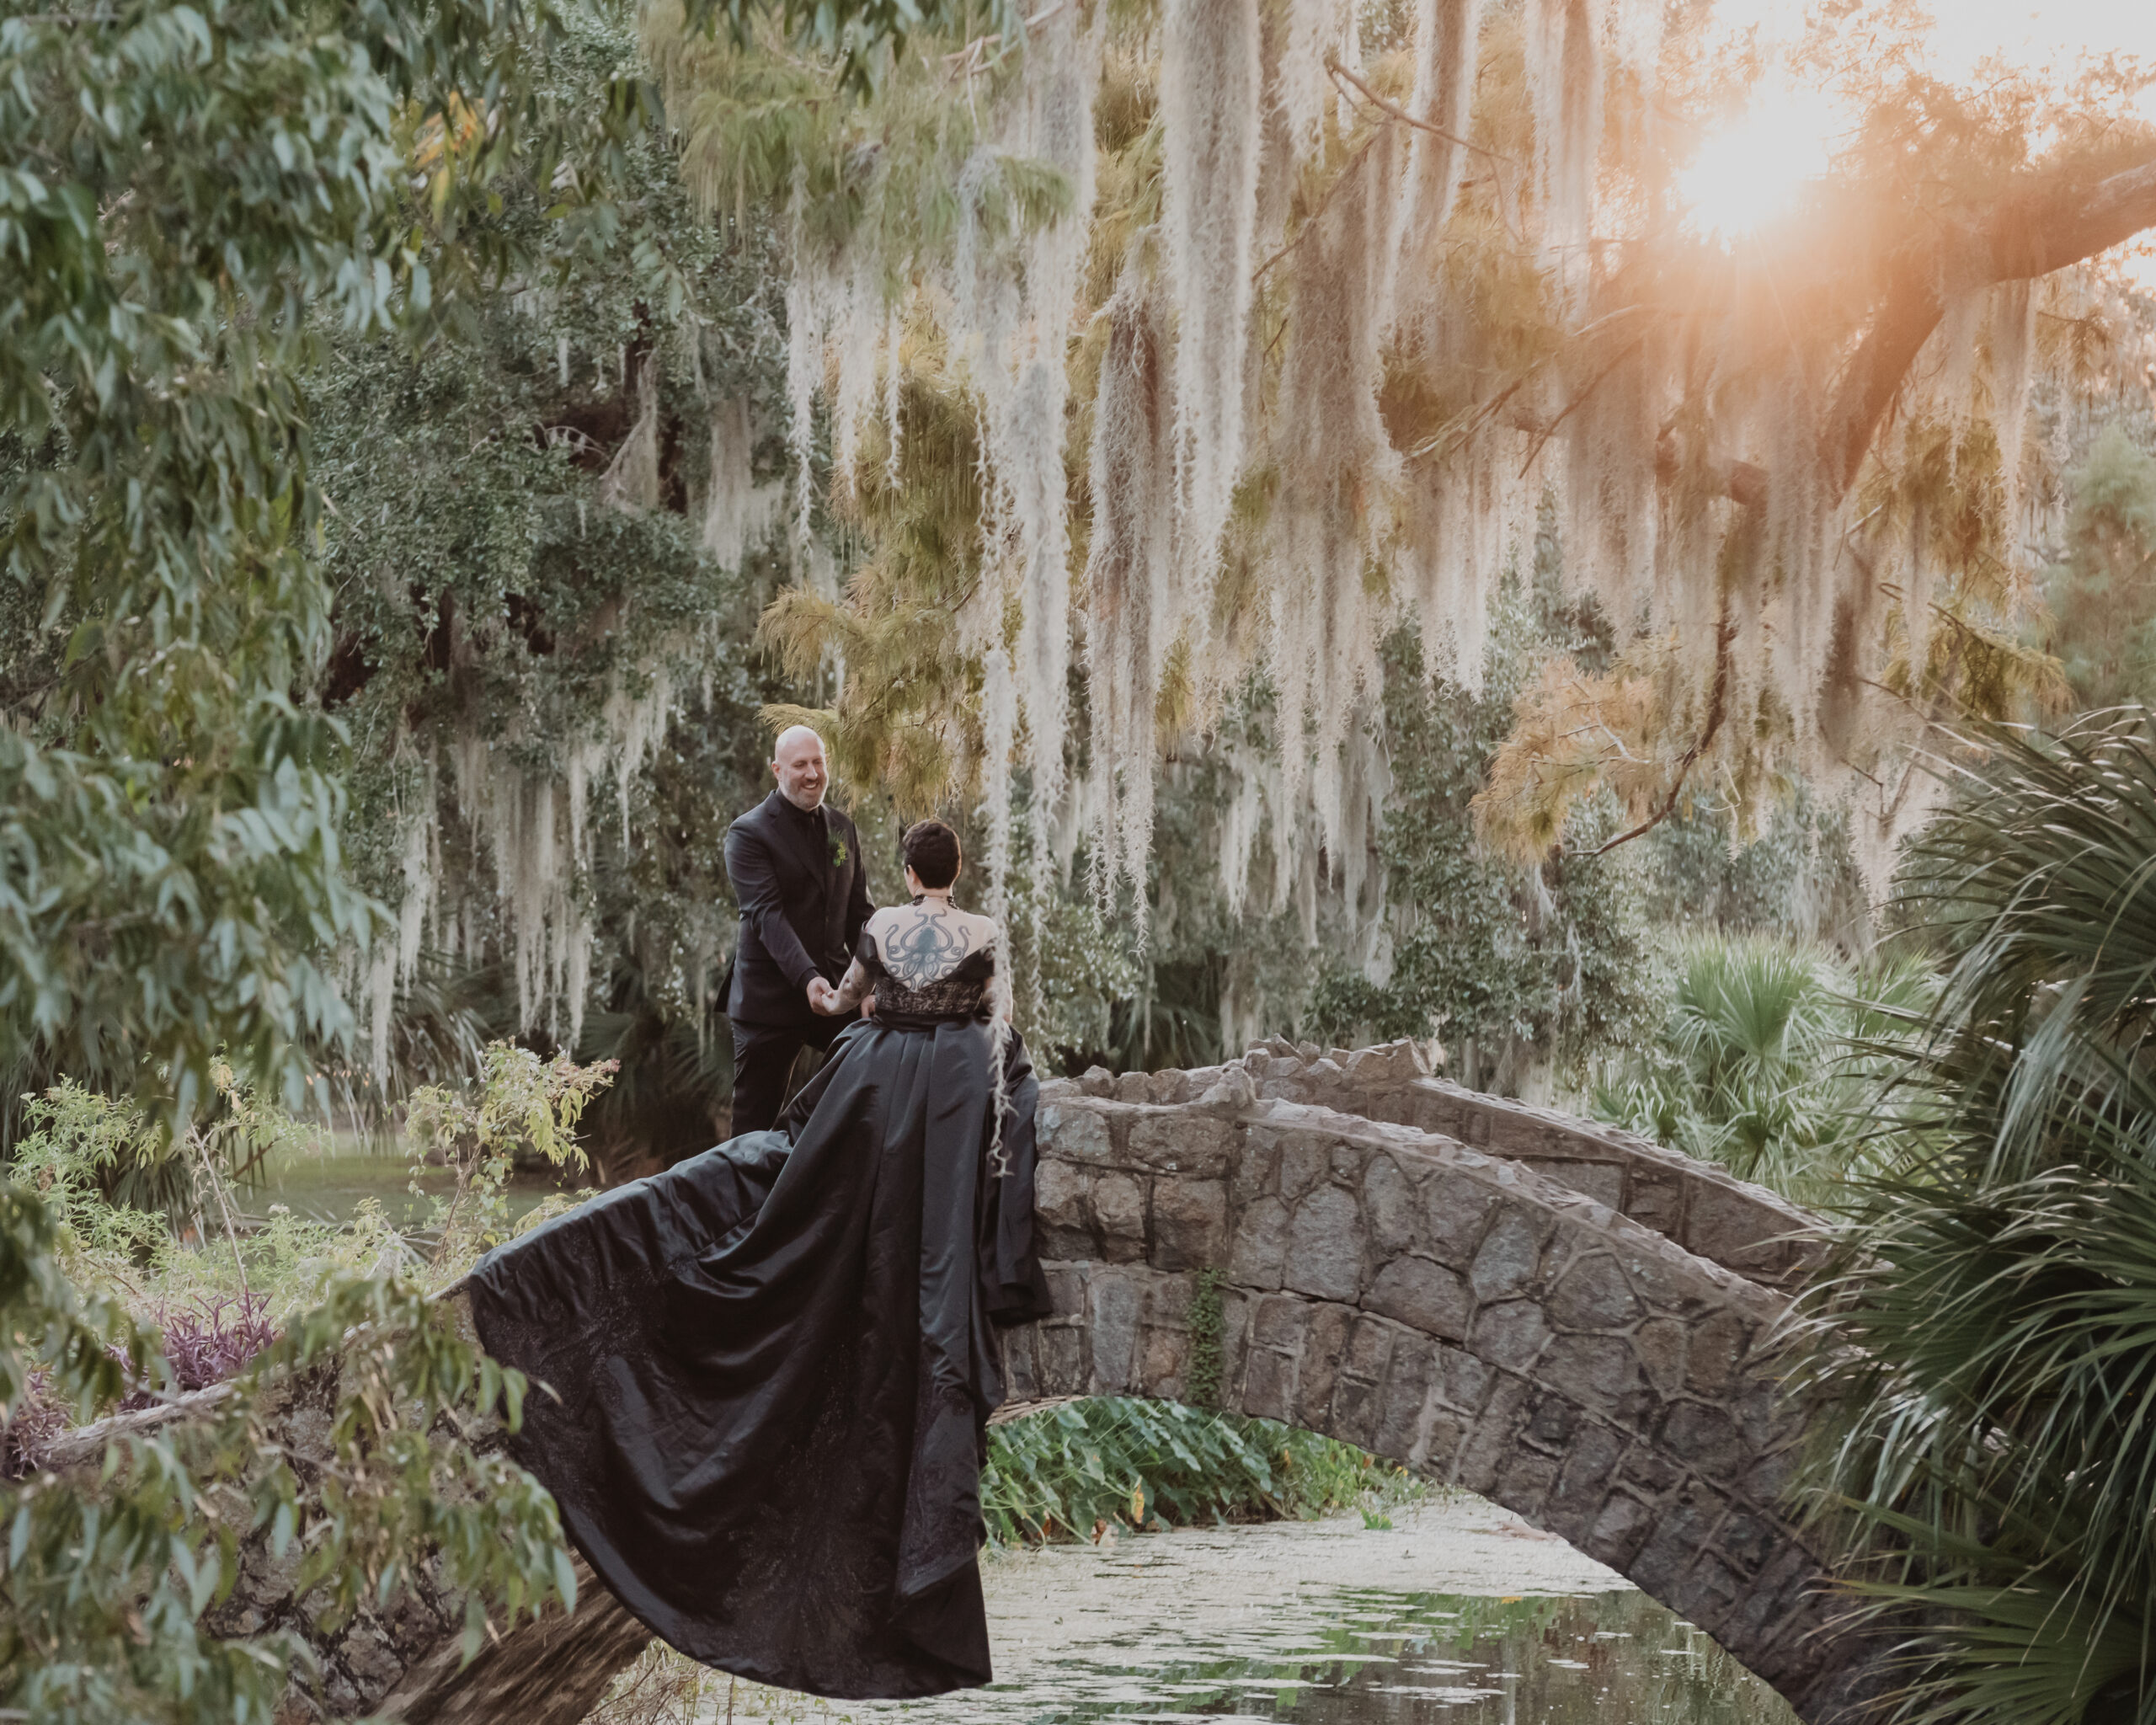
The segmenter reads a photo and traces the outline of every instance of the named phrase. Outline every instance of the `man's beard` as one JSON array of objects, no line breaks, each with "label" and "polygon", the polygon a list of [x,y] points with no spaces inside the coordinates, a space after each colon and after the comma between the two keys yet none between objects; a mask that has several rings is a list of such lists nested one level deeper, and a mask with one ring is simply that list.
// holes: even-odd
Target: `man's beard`
[{"label": "man's beard", "polygon": [[819,785],[813,793],[814,800],[803,802],[801,794],[781,786],[781,793],[789,803],[803,812],[814,812],[821,805],[826,787]]}]

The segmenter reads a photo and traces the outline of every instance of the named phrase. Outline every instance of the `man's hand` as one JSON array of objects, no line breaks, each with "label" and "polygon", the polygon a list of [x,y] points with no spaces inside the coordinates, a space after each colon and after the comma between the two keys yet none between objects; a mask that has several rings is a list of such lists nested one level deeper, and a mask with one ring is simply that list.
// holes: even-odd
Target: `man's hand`
[{"label": "man's hand", "polygon": [[838,991],[828,980],[819,975],[812,979],[806,987],[807,999],[813,1012],[824,1016],[834,1016],[839,1011]]}]

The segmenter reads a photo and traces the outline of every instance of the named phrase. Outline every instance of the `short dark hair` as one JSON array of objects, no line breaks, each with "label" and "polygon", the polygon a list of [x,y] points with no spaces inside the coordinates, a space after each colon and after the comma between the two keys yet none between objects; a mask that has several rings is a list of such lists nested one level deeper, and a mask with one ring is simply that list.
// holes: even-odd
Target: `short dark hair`
[{"label": "short dark hair", "polygon": [[924,888],[940,889],[949,887],[958,875],[963,853],[957,833],[940,820],[930,819],[916,822],[905,831],[902,841],[902,856]]}]

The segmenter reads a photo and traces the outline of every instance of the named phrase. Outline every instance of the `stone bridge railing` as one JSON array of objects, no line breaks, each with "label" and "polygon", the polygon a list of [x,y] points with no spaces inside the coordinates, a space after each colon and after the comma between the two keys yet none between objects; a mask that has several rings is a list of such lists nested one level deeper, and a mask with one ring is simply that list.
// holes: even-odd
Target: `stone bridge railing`
[{"label": "stone bridge railing", "polygon": [[[1614,1567],[1716,1638],[1817,1725],[1850,1720],[1878,1685],[1869,1648],[1835,1632],[1822,1562],[1781,1503],[1803,1433],[1802,1413],[1780,1397],[1772,1333],[1821,1248],[1817,1223],[1769,1194],[1633,1136],[1450,1085],[1430,1075],[1412,1044],[1333,1054],[1274,1042],[1220,1069],[1060,1081],[1043,1088],[1039,1219],[1057,1316],[1008,1336],[1006,1357],[1015,1403],[1108,1393],[1197,1401],[1326,1433],[1489,1498]],[[574,1725],[646,1637],[579,1564],[584,1602],[574,1616],[506,1634],[467,1668],[457,1658],[455,1602],[414,1597],[321,1641],[332,1707],[430,1725]],[[291,1620],[295,1604],[253,1562],[232,1602],[236,1631]]]}]

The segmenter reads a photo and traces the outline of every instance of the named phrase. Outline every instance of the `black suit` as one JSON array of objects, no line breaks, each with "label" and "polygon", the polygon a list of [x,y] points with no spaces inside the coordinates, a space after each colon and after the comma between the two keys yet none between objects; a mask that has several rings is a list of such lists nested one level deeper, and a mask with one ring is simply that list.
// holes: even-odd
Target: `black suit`
[{"label": "black suit", "polygon": [[857,830],[849,818],[827,804],[813,811],[801,811],[775,790],[763,803],[731,824],[723,857],[741,915],[727,1009],[734,1033],[734,1080],[732,1130],[736,1134],[767,1128],[776,1121],[792,1064],[803,1045],[826,1048],[845,1020],[816,1014],[807,1002],[807,985],[818,975],[835,985],[846,970],[863,926],[872,911]]}]

